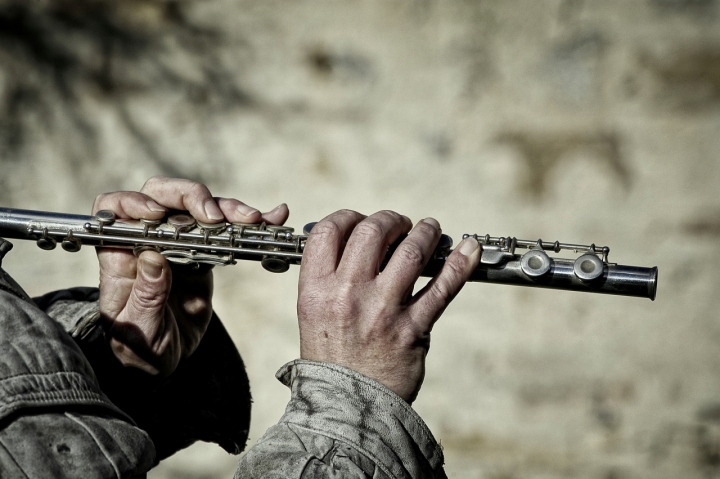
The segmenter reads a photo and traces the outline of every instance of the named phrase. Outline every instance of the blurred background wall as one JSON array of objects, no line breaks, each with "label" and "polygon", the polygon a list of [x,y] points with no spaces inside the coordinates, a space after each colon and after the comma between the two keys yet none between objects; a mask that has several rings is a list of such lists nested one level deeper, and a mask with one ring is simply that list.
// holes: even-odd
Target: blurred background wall
[{"label": "blurred background wall", "polygon": [[[716,261],[720,235],[720,6],[718,0],[417,0],[413,1],[131,0],[1,0],[0,9],[0,205],[69,212],[88,212],[97,193],[140,188],[147,177],[159,174],[192,178],[206,183],[216,195],[234,196],[265,210],[287,201],[296,229],[343,206],[368,213],[389,207],[417,220],[433,215],[457,241],[464,232],[611,245],[611,261],[660,267],[657,301],[480,284],[468,285],[435,328],[425,385],[415,406],[444,446],[449,477],[505,479],[573,477],[607,479],[720,477],[720,271]],[[272,374],[299,353],[295,311],[297,268],[281,276],[264,272],[256,263],[216,269],[216,307],[246,360],[255,398],[251,444],[280,417],[289,395]],[[49,253],[18,242],[3,266],[32,294],[75,285],[97,285],[94,251]],[[237,460],[217,447],[200,443],[162,463],[151,479],[231,477]]]}]

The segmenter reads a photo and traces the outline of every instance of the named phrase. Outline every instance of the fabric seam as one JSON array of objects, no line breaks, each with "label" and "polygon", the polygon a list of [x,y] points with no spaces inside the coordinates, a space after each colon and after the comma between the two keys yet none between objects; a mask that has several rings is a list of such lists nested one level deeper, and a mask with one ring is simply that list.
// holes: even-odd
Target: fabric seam
[{"label": "fabric seam", "polygon": [[15,289],[0,282],[0,290],[7,292],[24,301],[24,302],[28,302],[28,299],[15,290]]},{"label": "fabric seam", "polygon": [[82,375],[76,371],[52,371],[54,372],[40,373],[42,372],[34,373],[23,373],[7,376],[0,379],[0,385],[4,382],[8,380],[13,379],[24,377],[51,376],[63,376],[67,375],[72,376],[76,376],[86,381],[86,377]]},{"label": "fabric seam", "polygon": [[381,462],[380,459],[353,441],[341,436],[338,436],[310,427],[287,421],[281,421],[284,423],[325,436],[337,441],[348,444],[352,446],[369,458],[386,474],[391,478],[399,478],[388,469],[386,465]]},{"label": "fabric seam", "polygon": [[106,459],[112,466],[115,472],[117,479],[121,479],[121,475],[117,465],[112,461],[110,456],[99,440],[90,428],[86,424],[75,417],[72,414],[66,413],[64,414],[73,421],[80,425],[92,438],[95,442],[97,446],[106,458]]},{"label": "fabric seam", "polygon": [[8,456],[16,466],[18,470],[22,472],[25,478],[26,479],[30,479],[26,472],[25,471],[15,459],[10,452],[5,444],[2,440],[2,438],[0,438],[0,446],[2,446]]}]

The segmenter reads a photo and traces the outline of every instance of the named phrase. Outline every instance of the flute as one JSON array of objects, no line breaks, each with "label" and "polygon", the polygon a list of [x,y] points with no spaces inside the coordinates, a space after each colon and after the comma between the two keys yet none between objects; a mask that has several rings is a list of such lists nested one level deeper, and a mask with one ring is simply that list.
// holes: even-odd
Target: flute
[{"label": "flute", "polygon": [[[91,216],[5,208],[0,208],[0,237],[35,241],[40,248],[51,251],[60,243],[62,249],[69,252],[79,251],[82,245],[131,249],[138,255],[147,248],[157,251],[173,263],[195,266],[200,264],[229,265],[241,260],[259,261],[266,270],[278,273],[287,271],[292,264],[300,264],[309,233],[315,223],[306,224],[302,234],[296,234],[291,227],[261,224],[203,223],[186,214],[172,214],[161,220],[118,220],[111,211],[103,210]],[[608,261],[609,248],[567,243],[523,240],[512,237],[498,237],[465,234],[462,238],[473,237],[481,247],[481,261],[470,277],[470,281],[588,292],[656,299],[658,268],[614,264]],[[453,240],[444,233],[421,275],[432,277],[438,273],[452,250]],[[575,259],[552,258],[547,252],[570,251],[581,254]],[[385,261],[389,260],[396,244],[389,248]],[[515,252],[519,249],[526,249],[523,255]]]}]

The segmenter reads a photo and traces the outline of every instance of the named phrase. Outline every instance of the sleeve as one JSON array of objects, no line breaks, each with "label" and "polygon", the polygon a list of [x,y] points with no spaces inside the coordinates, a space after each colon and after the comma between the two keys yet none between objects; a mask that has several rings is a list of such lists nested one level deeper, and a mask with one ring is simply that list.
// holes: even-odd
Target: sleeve
[{"label": "sleeve", "polygon": [[102,330],[99,324],[98,288],[75,288],[50,293],[34,299],[35,303],[65,329],[76,342],[93,367],[101,389],[117,407],[126,413],[152,438],[159,461],[199,440],[217,443],[230,454],[238,454],[244,450],[249,430],[251,407],[251,398],[248,379],[242,359],[220,319],[214,314],[196,351],[189,357],[183,360],[173,374],[162,380],[131,367],[124,367],[111,352]]},{"label": "sleeve", "polygon": [[0,268],[0,477],[25,478],[49,477],[60,478],[123,478],[141,475],[154,465],[156,458],[154,446],[147,433],[138,427],[129,416],[110,401],[100,388],[91,366],[80,349],[58,324],[36,307],[22,289]]},{"label": "sleeve", "polygon": [[277,374],[278,379],[291,389],[291,398],[282,419],[274,426],[241,458],[235,479],[248,478],[318,479],[323,478],[396,478],[401,479],[446,478],[442,465],[444,461],[442,450],[425,424],[408,403],[379,383],[348,368],[332,364],[301,360],[296,360],[284,366]]}]

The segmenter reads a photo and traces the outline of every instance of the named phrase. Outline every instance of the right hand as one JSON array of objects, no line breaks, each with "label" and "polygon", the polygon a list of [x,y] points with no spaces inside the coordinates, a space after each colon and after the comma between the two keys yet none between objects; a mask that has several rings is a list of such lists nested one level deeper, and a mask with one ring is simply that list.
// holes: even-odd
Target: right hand
[{"label": "right hand", "polygon": [[[330,215],[313,227],[305,246],[300,272],[298,310],[301,344],[301,358],[334,363],[348,367],[385,385],[410,404],[417,395],[424,377],[425,358],[430,344],[430,333],[435,322],[462,287],[480,261],[480,249],[477,241],[471,237],[462,241],[447,259],[441,271],[423,288],[413,296],[413,286],[437,246],[441,233],[439,223],[431,217],[419,222],[413,229],[409,218],[390,211],[383,211],[367,217],[356,212],[344,210]],[[382,273],[379,269],[389,247],[402,235],[410,232],[398,247]]]},{"label": "right hand", "polygon": [[[130,249],[96,248],[100,265],[100,311],[112,351],[123,365],[136,367],[149,373],[164,376],[172,373],[181,359],[192,354],[202,338],[212,315],[212,297],[213,285],[211,268],[205,266],[197,269],[180,266],[172,269],[164,256],[154,251],[145,251],[137,258]],[[290,212],[284,203],[265,214],[235,199],[213,197],[205,185],[190,180],[160,177],[153,177],[147,181],[139,192],[114,192],[98,196],[93,206],[93,214],[102,209],[112,210],[118,219],[162,219],[170,209],[186,211],[198,220],[210,223],[225,221],[243,223],[265,222],[279,226],[285,222]]]}]

